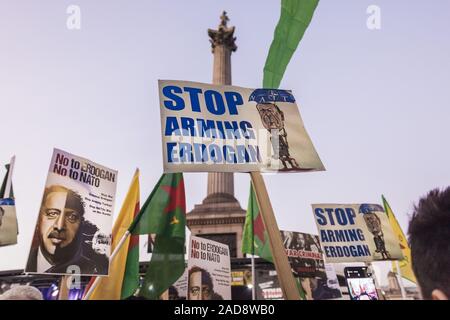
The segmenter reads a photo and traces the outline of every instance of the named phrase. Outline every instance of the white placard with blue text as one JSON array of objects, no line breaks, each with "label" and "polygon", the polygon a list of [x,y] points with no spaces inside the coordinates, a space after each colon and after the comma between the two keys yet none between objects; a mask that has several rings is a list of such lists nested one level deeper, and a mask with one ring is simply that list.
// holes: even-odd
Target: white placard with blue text
[{"label": "white placard with blue text", "polygon": [[273,172],[292,172],[325,170],[323,165],[305,129],[294,97],[290,91],[274,89],[251,89],[232,86],[223,86],[183,81],[159,80],[164,169],[164,173],[179,172],[248,172],[252,171]]},{"label": "white placard with blue text", "polygon": [[377,204],[312,204],[313,212],[316,223],[319,233],[320,242],[323,250],[325,261],[330,263],[349,262],[365,262],[385,260],[401,260],[403,257],[399,242],[392,229],[382,206]]}]

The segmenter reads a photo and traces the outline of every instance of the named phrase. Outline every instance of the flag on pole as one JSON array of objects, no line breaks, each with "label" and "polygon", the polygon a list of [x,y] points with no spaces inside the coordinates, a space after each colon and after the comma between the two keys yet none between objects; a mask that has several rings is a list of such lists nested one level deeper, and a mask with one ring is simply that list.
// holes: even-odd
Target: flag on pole
[{"label": "flag on pole", "polygon": [[[278,88],[291,58],[311,21],[319,0],[281,0],[281,14],[274,33],[274,38],[271,44],[264,68],[263,77],[263,88]],[[242,248],[242,252],[259,256],[268,261],[273,262],[273,260],[268,239],[268,235],[261,216],[255,194],[251,184],[249,200],[243,235]],[[300,281],[296,278],[296,283],[302,299],[306,298],[305,294]]]},{"label": "flag on pole", "polygon": [[[118,300],[127,298],[133,295],[137,289],[139,284],[139,235],[131,235],[125,242],[115,257],[110,263],[109,277],[101,277],[100,281],[91,294],[88,300]],[[139,170],[136,170],[127,194],[118,217],[115,222],[112,233],[112,250],[113,252],[121,239],[132,223],[139,211],[140,192],[139,179]],[[94,276],[86,289],[86,293],[95,280]]]},{"label": "flag on pole", "polygon": [[[410,249],[406,238],[396,218],[395,217],[393,212],[384,196],[382,194],[382,199],[385,211],[389,219],[390,224],[394,232],[398,239],[404,258],[404,259],[399,261],[400,270],[402,277],[415,283],[418,283],[412,269],[411,258],[411,249]],[[394,262],[392,264],[394,272],[398,271]]]},{"label": "flag on pole", "polygon": [[[278,88],[283,77],[288,64],[313,16],[314,11],[317,6],[319,0],[282,0],[281,7],[281,15],[277,26],[275,30],[274,37],[265,63],[263,77],[263,88]],[[251,184],[249,200],[243,235],[242,252],[259,256],[268,261],[273,262],[273,260],[268,239],[268,235],[261,216],[255,194]],[[299,282],[297,282],[302,298],[304,297],[304,293]]]},{"label": "flag on pole", "polygon": [[185,245],[186,208],[184,184],[182,173],[172,173],[168,174],[163,174],[158,183],[142,207],[137,217],[129,229],[132,235],[151,234],[156,234],[154,248],[143,283],[139,291],[139,295],[149,299],[157,299],[174,283],[181,277],[185,269],[184,249]]},{"label": "flag on pole", "polygon": [[268,56],[264,68],[264,73],[263,88],[278,88],[285,71],[290,60],[312,19],[315,10],[320,0],[281,0],[281,13],[280,18],[274,33],[274,38],[270,47]]},{"label": "flag on pole", "polygon": [[[273,258],[271,253],[268,235],[259,209],[257,200],[252,185],[250,185],[250,193],[249,198],[246,218],[244,226],[242,245],[242,252],[249,254],[256,255],[268,261],[273,263]],[[296,278],[296,284],[302,299],[306,300],[305,292],[302,286],[299,278]],[[251,277],[256,277],[253,273]]]},{"label": "flag on pole", "polygon": [[250,185],[250,191],[247,210],[246,218],[244,226],[242,245],[242,252],[249,254],[256,255],[268,261],[273,262],[272,254],[271,253],[268,235],[261,215],[256,197],[252,185]]}]

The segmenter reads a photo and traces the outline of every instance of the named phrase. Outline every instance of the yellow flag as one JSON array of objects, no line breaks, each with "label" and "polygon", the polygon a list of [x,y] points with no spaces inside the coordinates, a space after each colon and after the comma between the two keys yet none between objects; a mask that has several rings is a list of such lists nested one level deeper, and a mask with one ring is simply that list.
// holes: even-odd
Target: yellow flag
[{"label": "yellow flag", "polygon": [[[417,284],[417,281],[412,269],[411,258],[411,249],[410,249],[406,238],[398,222],[393,213],[393,212],[385,198],[382,195],[383,204],[391,226],[394,232],[398,239],[404,258],[403,260],[399,260],[399,264],[400,270],[402,277]],[[394,261],[392,264],[394,272],[398,272],[397,271],[396,265]]]},{"label": "yellow flag", "polygon": [[[102,277],[99,283],[90,296],[89,300],[121,300],[122,285],[125,273],[130,239],[129,236],[110,265],[108,277]],[[139,184],[139,172],[137,169],[133,178],[128,192],[124,201],[120,212],[113,227],[111,252],[113,251],[133,221],[136,210],[139,210],[140,191]]]}]

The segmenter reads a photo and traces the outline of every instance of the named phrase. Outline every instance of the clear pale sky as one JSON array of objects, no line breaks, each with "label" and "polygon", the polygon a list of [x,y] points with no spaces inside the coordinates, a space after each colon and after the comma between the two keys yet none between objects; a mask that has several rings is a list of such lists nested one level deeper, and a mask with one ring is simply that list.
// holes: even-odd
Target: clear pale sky
[{"label": "clear pale sky", "polygon": [[[212,56],[206,28],[217,27],[222,10],[228,10],[231,25],[235,25],[238,49],[232,56],[233,84],[253,88],[261,86],[263,66],[280,12],[280,1],[185,1],[53,0],[41,1],[1,0],[0,5],[0,102],[3,140],[0,156],[0,163],[6,163],[13,154],[17,156],[14,178],[20,232],[18,245],[0,248],[0,270],[24,268],[53,146],[119,170],[119,179],[116,206],[118,212],[136,166],[141,169],[141,203],[145,200],[162,172],[159,110],[157,79],[170,79],[212,82]],[[268,175],[265,179],[280,229],[317,233],[310,204],[328,202],[344,203],[381,202],[381,194],[385,195],[405,231],[414,202],[432,188],[448,186],[450,179],[450,152],[447,147],[450,133],[450,63],[449,20],[450,4],[447,0],[424,1],[388,0],[321,0],[315,16],[288,68],[280,87],[293,90],[306,127],[327,170],[319,173]],[[185,174],[188,209],[201,202],[206,193],[206,174]],[[69,31],[66,26],[67,8],[71,3],[81,7],[81,30]],[[247,204],[249,178],[247,174],[236,174],[235,193],[244,209]],[[372,4],[381,7],[381,30],[368,30],[366,8]]]}]

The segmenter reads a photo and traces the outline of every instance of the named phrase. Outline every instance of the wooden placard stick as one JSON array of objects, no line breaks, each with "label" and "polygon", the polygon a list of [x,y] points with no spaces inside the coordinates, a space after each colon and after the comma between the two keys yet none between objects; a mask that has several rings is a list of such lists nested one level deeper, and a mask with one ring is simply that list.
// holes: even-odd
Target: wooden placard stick
[{"label": "wooden placard stick", "polygon": [[277,274],[284,297],[288,300],[301,300],[301,298],[293,275],[291,269],[283,244],[280,233],[271,204],[263,178],[260,172],[250,172],[252,182],[264,224],[268,234],[270,247]]},{"label": "wooden placard stick", "polygon": [[169,289],[168,289],[164,291],[160,297],[160,300],[169,300]]},{"label": "wooden placard stick", "polygon": [[65,275],[61,277],[61,279],[59,289],[58,300],[68,300],[69,298],[69,284],[72,283],[72,276],[70,275]]}]

